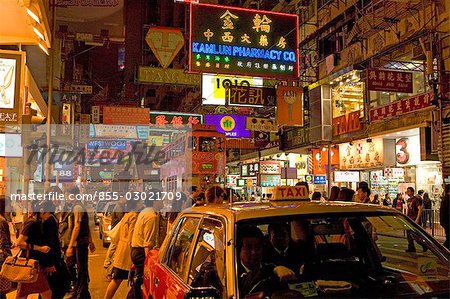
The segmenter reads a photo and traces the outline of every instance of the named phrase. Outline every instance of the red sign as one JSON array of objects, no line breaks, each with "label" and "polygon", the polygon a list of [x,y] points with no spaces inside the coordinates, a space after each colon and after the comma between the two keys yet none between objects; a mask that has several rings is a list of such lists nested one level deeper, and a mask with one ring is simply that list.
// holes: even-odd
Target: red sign
[{"label": "red sign", "polygon": [[[313,149],[312,155],[313,161],[313,174],[316,175],[324,175],[327,173],[328,161],[328,149],[324,148],[322,149]],[[340,161],[339,160],[339,149],[337,148],[332,148],[331,155],[331,165],[334,166],[338,166]]]},{"label": "red sign", "polygon": [[333,136],[341,135],[344,134],[356,131],[359,131],[361,128],[360,116],[360,112],[359,110],[334,118],[333,119]]},{"label": "red sign", "polygon": [[147,125],[150,123],[150,110],[147,108],[125,107],[103,106],[103,124],[119,124],[123,125],[127,124],[134,125],[140,124]]},{"label": "red sign", "polygon": [[370,110],[370,121],[376,121],[384,120],[387,118],[401,115],[413,112],[431,106],[431,101],[433,98],[432,92],[426,92],[428,93],[419,94],[390,104],[385,106],[375,108]]},{"label": "red sign", "polygon": [[387,70],[367,69],[367,82],[368,90],[379,91],[393,92],[406,93],[413,93],[412,72],[403,72]]}]

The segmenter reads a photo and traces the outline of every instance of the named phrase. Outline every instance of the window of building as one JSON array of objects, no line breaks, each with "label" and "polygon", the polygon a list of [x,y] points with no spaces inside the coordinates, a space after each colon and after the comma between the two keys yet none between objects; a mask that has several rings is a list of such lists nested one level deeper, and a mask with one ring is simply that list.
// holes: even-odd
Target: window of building
[{"label": "window of building", "polygon": [[360,117],[362,117],[364,112],[364,83],[360,81],[359,73],[357,71],[353,71],[335,79],[331,82],[332,90],[332,100],[333,118],[341,116],[357,111],[361,111]]}]

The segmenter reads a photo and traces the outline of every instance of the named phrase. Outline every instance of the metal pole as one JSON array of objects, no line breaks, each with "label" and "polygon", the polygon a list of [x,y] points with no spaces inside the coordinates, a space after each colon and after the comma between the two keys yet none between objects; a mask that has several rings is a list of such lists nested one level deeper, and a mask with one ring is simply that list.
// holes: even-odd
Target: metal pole
[{"label": "metal pole", "polygon": [[51,121],[52,115],[53,93],[53,84],[54,62],[54,51],[56,35],[55,33],[56,25],[56,9],[54,0],[50,2],[51,15],[52,13],[51,34],[51,46],[49,50],[50,58],[50,62],[48,80],[48,93],[47,112],[46,135],[46,140],[47,150],[45,166],[44,168],[45,172],[45,177],[44,190],[50,187],[50,162],[51,132]]},{"label": "metal pole", "polygon": [[331,181],[332,163],[332,150],[331,141],[328,145],[328,164],[327,177],[328,185],[327,192],[327,196],[329,197],[331,190]]}]

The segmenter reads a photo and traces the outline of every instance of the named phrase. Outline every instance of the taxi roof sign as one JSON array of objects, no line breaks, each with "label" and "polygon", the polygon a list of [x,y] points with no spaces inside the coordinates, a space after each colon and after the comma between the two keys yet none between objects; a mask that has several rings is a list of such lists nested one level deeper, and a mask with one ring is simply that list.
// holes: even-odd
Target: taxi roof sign
[{"label": "taxi roof sign", "polygon": [[310,200],[309,196],[309,192],[305,186],[279,186],[275,188],[274,196],[271,199],[271,201],[308,201]]}]

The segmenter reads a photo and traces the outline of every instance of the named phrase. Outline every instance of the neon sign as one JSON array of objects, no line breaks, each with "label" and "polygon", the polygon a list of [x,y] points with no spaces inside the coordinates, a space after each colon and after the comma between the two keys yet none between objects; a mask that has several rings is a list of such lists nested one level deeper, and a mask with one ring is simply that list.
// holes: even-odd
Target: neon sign
[{"label": "neon sign", "polygon": [[297,47],[298,21],[297,15],[214,5],[204,4],[193,4],[191,8],[190,57],[189,64],[191,72],[201,72],[260,76],[287,79],[298,78],[298,51]]}]

